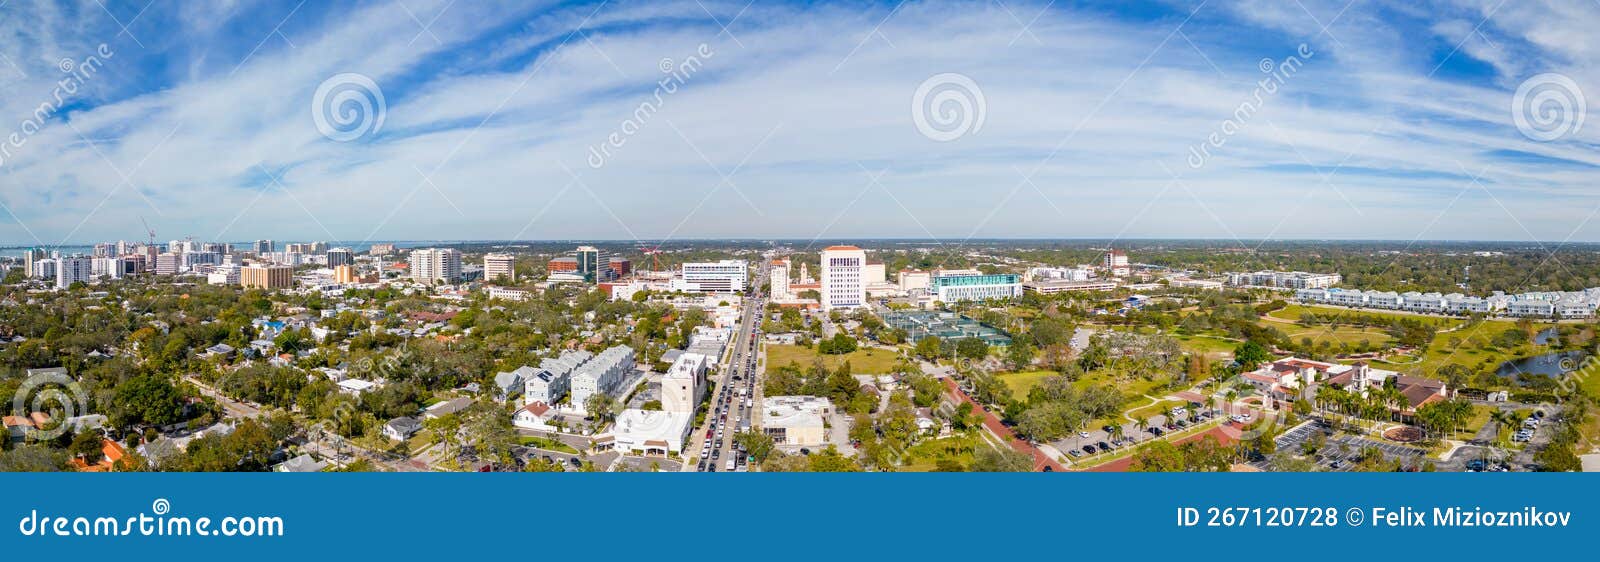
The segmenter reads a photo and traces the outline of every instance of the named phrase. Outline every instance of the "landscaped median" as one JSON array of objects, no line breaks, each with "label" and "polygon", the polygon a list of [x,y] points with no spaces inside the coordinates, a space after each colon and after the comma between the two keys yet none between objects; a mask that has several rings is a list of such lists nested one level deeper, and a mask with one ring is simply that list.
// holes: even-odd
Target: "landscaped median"
[{"label": "landscaped median", "polygon": [[1130,458],[1144,444],[1154,441],[1167,440],[1178,446],[1214,430],[1225,430],[1217,437],[1224,445],[1238,441],[1240,430],[1229,425],[1228,419],[1216,418],[1180,430],[1168,432],[1161,436],[1136,442],[1131,445],[1105,453],[1101,453],[1080,459],[1068,459],[1075,471],[1126,471],[1126,466],[1108,467],[1113,462]]}]

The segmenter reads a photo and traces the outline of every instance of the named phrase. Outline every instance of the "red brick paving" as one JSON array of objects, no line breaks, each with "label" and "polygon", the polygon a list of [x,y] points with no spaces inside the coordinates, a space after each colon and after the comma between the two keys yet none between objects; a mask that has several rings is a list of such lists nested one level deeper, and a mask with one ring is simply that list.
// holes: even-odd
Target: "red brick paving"
[{"label": "red brick paving", "polygon": [[972,404],[977,411],[982,413],[985,427],[1008,442],[1017,451],[1030,454],[1034,459],[1034,471],[1043,471],[1047,468],[1052,471],[1064,471],[1065,467],[1029,443],[1020,439],[993,414],[959,389],[955,382],[949,378],[944,378],[943,382],[952,396]]}]

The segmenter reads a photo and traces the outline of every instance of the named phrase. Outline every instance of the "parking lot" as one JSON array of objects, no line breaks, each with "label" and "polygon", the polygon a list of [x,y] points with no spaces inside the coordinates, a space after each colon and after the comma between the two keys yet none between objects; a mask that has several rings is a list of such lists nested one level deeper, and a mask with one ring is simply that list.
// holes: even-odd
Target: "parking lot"
[{"label": "parking lot", "polygon": [[[1333,429],[1318,421],[1304,424],[1285,432],[1276,439],[1277,450],[1300,454],[1305,443],[1319,433],[1326,437],[1326,443],[1317,453],[1314,459],[1319,470],[1339,472],[1348,471],[1355,465],[1363,450],[1376,447],[1387,460],[1398,460],[1408,466],[1420,464],[1426,451],[1418,448],[1351,435],[1335,435]],[[1268,462],[1264,460],[1251,463],[1256,467],[1266,469]]]}]

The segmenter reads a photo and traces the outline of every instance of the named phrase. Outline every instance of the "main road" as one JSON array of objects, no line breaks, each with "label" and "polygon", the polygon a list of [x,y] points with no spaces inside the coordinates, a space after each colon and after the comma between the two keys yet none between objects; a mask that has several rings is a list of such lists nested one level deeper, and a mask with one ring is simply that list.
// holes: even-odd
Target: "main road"
[{"label": "main road", "polygon": [[[757,330],[766,306],[766,297],[763,290],[769,275],[769,260],[761,259],[756,266],[756,276],[743,301],[743,308],[739,322],[730,341],[731,351],[727,366],[712,383],[713,392],[705,424],[695,429],[692,438],[698,446],[691,449],[693,455],[684,466],[701,471],[715,471],[728,470],[728,461],[735,461],[735,466],[743,466],[743,461],[734,441],[734,436],[742,430],[751,428],[755,410],[759,408],[757,393],[759,339]],[[750,406],[745,406],[748,397]]]}]

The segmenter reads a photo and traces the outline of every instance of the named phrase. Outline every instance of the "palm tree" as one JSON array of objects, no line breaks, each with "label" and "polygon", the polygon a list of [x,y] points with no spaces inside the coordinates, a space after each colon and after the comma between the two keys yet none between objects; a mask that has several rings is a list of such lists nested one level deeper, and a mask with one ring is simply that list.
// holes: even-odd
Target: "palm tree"
[{"label": "palm tree", "polygon": [[1142,432],[1148,429],[1149,425],[1149,422],[1146,416],[1140,415],[1134,418],[1135,423],[1138,430]]}]

